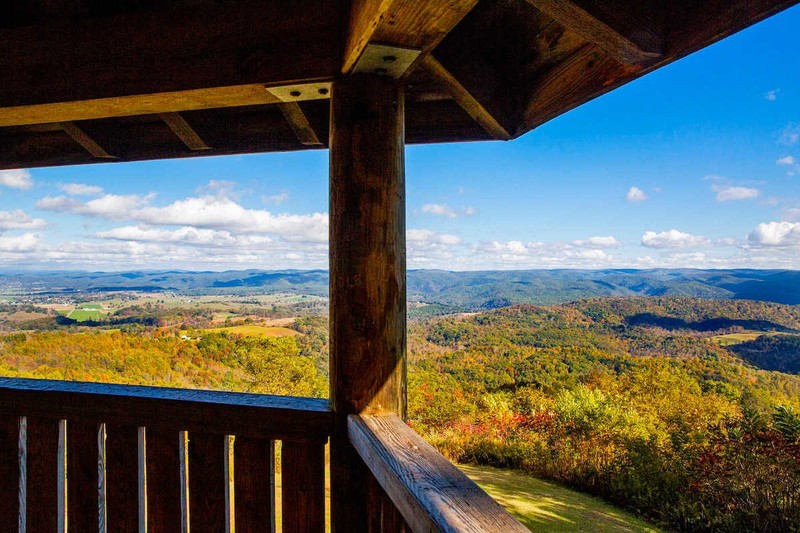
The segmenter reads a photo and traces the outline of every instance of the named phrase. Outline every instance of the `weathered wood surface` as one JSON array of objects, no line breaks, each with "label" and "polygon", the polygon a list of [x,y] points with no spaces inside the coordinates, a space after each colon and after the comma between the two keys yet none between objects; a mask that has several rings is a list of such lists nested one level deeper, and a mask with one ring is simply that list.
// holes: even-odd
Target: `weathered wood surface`
[{"label": "weathered wood surface", "polygon": [[224,462],[226,458],[224,441],[227,437],[223,435],[213,435],[201,433],[189,433],[189,490],[190,530],[194,533],[217,533],[224,532],[227,514],[225,488],[226,483]]},{"label": "weathered wood surface", "polygon": [[331,414],[327,400],[224,392],[43,380],[0,378],[0,414],[27,415],[53,419],[104,422],[120,425],[143,426],[150,428],[181,429],[222,435],[231,434],[268,439],[296,438],[324,442],[331,431]]},{"label": "weathered wood surface", "polygon": [[98,143],[72,122],[59,123],[60,128],[65,132],[75,141],[79,144],[91,155],[96,158],[107,159],[113,159],[114,156],[110,155],[106,150],[101,147]]},{"label": "weathered wood surface", "polygon": [[236,437],[234,444],[235,504],[235,513],[237,533],[273,533],[275,529],[275,482],[274,443],[270,441],[249,439],[245,437]]},{"label": "weathered wood surface", "polygon": [[363,467],[346,436],[346,416],[351,413],[387,411],[405,414],[406,282],[404,145],[404,101],[401,87],[392,80],[375,76],[358,75],[333,83],[330,152],[330,357],[331,395],[335,416],[335,427],[331,442],[331,485],[338,488],[332,492],[331,515],[334,532],[365,531],[366,525]]},{"label": "weathered wood surface", "polygon": [[58,474],[59,426],[59,420],[31,417],[27,417],[27,436],[26,521],[27,531],[32,533],[57,531],[58,521],[58,494],[59,486],[63,481]]},{"label": "weathered wood surface", "polygon": [[644,41],[638,43],[635,37],[629,37],[589,12],[576,2],[572,0],[528,0],[538,9],[564,26],[582,37],[588,42],[596,45],[620,62],[632,64],[649,61],[662,55],[662,50],[652,43]]},{"label": "weathered wood surface", "polygon": [[290,126],[295,133],[299,141],[304,145],[317,146],[321,146],[322,144],[299,104],[295,102],[288,102],[279,104],[281,110]]},{"label": "weathered wood surface", "polygon": [[347,73],[351,72],[366,46],[372,42],[422,50],[423,55],[429,53],[466,14],[476,5],[478,0],[450,0],[446,2],[439,0],[354,0],[351,4],[349,24],[345,41],[344,61],[341,72]]},{"label": "weathered wood surface", "polygon": [[234,2],[207,2],[179,7],[164,5],[106,16],[82,17],[11,28],[0,29],[0,72],[15,72],[14,76],[4,76],[0,91],[2,107],[44,104],[254,84],[281,84],[330,79],[339,71],[339,3],[326,0],[243,0]]},{"label": "weathered wood surface", "polygon": [[414,531],[523,533],[529,531],[471,480],[412,430],[397,415],[388,414],[384,415],[351,415],[348,419],[349,436],[352,443],[378,482],[397,507],[404,519]]},{"label": "weathered wood surface", "polygon": [[134,426],[122,426],[108,423],[106,427],[107,431],[106,442],[106,490],[107,528],[108,533],[126,533],[139,531],[139,475],[138,452],[138,428]]},{"label": "weathered wood surface", "polygon": [[98,512],[98,424],[94,422],[69,421],[67,425],[67,473],[68,531],[90,533],[98,530],[99,519]]},{"label": "weathered wood surface", "polygon": [[147,497],[147,505],[148,533],[176,533],[180,531],[181,521],[181,504],[179,440],[178,431],[172,430],[159,430],[147,427],[146,432]]},{"label": "weathered wood surface", "polygon": [[300,533],[321,533],[325,531],[325,467],[324,446],[319,443],[284,441],[281,449],[282,461],[282,530]]},{"label": "weathered wood surface", "polygon": [[204,150],[209,150],[210,148],[197,133],[181,114],[176,112],[159,114],[161,118],[186,146],[188,148],[195,151]]},{"label": "weathered wood surface", "polygon": [[18,530],[19,503],[19,475],[20,471],[19,456],[19,417],[12,415],[1,415],[0,420],[0,530],[10,532]]}]

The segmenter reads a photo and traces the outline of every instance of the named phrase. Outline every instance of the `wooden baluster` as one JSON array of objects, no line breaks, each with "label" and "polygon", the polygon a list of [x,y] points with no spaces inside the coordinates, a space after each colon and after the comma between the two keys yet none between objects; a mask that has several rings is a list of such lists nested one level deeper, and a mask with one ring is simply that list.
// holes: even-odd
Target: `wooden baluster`
[{"label": "wooden baluster", "polygon": [[282,525],[284,531],[295,533],[310,533],[323,532],[325,528],[324,481],[324,443],[282,441]]},{"label": "wooden baluster", "polygon": [[84,422],[69,421],[67,428],[67,506],[68,530],[72,532],[87,532],[98,531],[99,524],[98,505],[98,423]]},{"label": "wooden baluster", "polygon": [[274,445],[273,441],[251,439],[237,436],[234,445],[235,501],[236,533],[271,533],[275,531],[275,478]]},{"label": "wooden baluster", "polygon": [[224,532],[227,513],[225,506],[225,488],[226,482],[224,472],[225,448],[224,441],[226,436],[198,433],[189,433],[189,493],[190,527],[191,533],[219,533]]},{"label": "wooden baluster", "polygon": [[106,428],[106,489],[107,533],[130,533],[139,531],[139,503],[138,499],[139,485],[138,451],[138,431],[137,427],[119,426],[108,424]]},{"label": "wooden baluster", "polygon": [[181,531],[181,501],[179,440],[177,431],[155,430],[149,427],[146,432],[146,445],[148,521],[148,533],[176,533]]},{"label": "wooden baluster", "polygon": [[58,487],[60,482],[58,474],[59,420],[53,420],[29,417],[27,421],[27,474],[26,485],[27,489],[26,520],[26,527],[27,533],[52,533],[58,530]]},{"label": "wooden baluster", "polygon": [[2,415],[0,419],[0,503],[0,531],[6,531],[10,532],[18,530],[19,516],[19,505],[20,473],[19,452],[20,418],[16,416]]}]

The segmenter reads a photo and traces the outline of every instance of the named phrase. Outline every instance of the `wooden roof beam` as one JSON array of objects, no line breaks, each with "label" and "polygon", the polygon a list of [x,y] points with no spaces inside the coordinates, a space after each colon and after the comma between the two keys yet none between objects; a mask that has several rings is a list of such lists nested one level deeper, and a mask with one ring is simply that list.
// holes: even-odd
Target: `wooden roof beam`
[{"label": "wooden roof beam", "polygon": [[116,157],[110,154],[82,129],[72,122],[55,123],[32,125],[27,128],[30,132],[64,132],[72,139],[83,147],[92,157],[100,159],[116,159]]},{"label": "wooden roof beam", "polygon": [[322,146],[322,144],[299,104],[295,102],[288,102],[279,104],[280,109],[292,129],[300,142],[304,145],[309,146]]},{"label": "wooden roof beam", "polygon": [[653,60],[662,56],[662,51],[657,43],[648,42],[624,34],[586,10],[573,0],[527,0],[535,7],[568,29],[579,35],[588,42],[593,44],[604,50],[618,61],[627,64],[636,64]]},{"label": "wooden roof beam", "polygon": [[418,61],[436,47],[441,41],[476,4],[479,0],[449,0],[445,2],[438,0],[352,0],[349,23],[346,33],[342,72],[346,74],[352,73],[360,57],[369,43],[377,43],[420,50],[421,54]]},{"label": "wooden roof beam", "polygon": [[460,81],[437,60],[431,54],[421,60],[420,66],[437,79],[445,86],[452,97],[482,128],[494,138],[500,140],[510,140],[512,136],[506,129]]},{"label": "wooden roof beam", "polygon": [[191,150],[196,151],[207,150],[211,149],[203,140],[186,120],[177,112],[171,113],[163,113],[159,116],[184,144]]}]

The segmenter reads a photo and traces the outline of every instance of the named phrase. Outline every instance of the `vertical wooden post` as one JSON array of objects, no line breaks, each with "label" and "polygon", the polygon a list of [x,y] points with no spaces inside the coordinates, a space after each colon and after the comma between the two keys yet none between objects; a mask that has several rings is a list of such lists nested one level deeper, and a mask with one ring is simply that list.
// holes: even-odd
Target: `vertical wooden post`
[{"label": "vertical wooden post", "polygon": [[347,438],[346,416],[353,413],[391,411],[405,418],[406,285],[404,145],[404,107],[402,87],[394,80],[373,75],[356,75],[333,82],[331,105],[330,150],[330,375],[332,406],[337,419],[331,443],[331,515],[334,532],[366,531],[366,500],[364,492],[368,473]]}]

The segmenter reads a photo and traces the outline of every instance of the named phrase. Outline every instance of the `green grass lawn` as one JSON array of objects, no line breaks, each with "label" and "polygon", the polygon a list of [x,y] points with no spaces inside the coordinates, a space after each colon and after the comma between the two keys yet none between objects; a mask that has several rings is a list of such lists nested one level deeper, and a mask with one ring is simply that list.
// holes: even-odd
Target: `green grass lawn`
[{"label": "green grass lawn", "polygon": [[596,533],[617,532],[658,532],[658,529],[635,517],[594,497],[559,486],[518,472],[487,467],[479,467],[467,465],[459,465],[460,469],[494,498],[527,527],[533,532],[592,532]]},{"label": "green grass lawn", "polygon": [[252,325],[244,325],[232,326],[209,329],[202,330],[203,333],[214,333],[227,332],[248,337],[253,336],[261,336],[278,337],[299,335],[299,333],[295,330],[288,328],[276,326],[266,326],[254,324]]},{"label": "green grass lawn", "polygon": [[67,317],[74,320],[81,322],[89,320],[97,320],[100,318],[101,314],[99,310],[91,309],[75,309],[68,314]]}]

